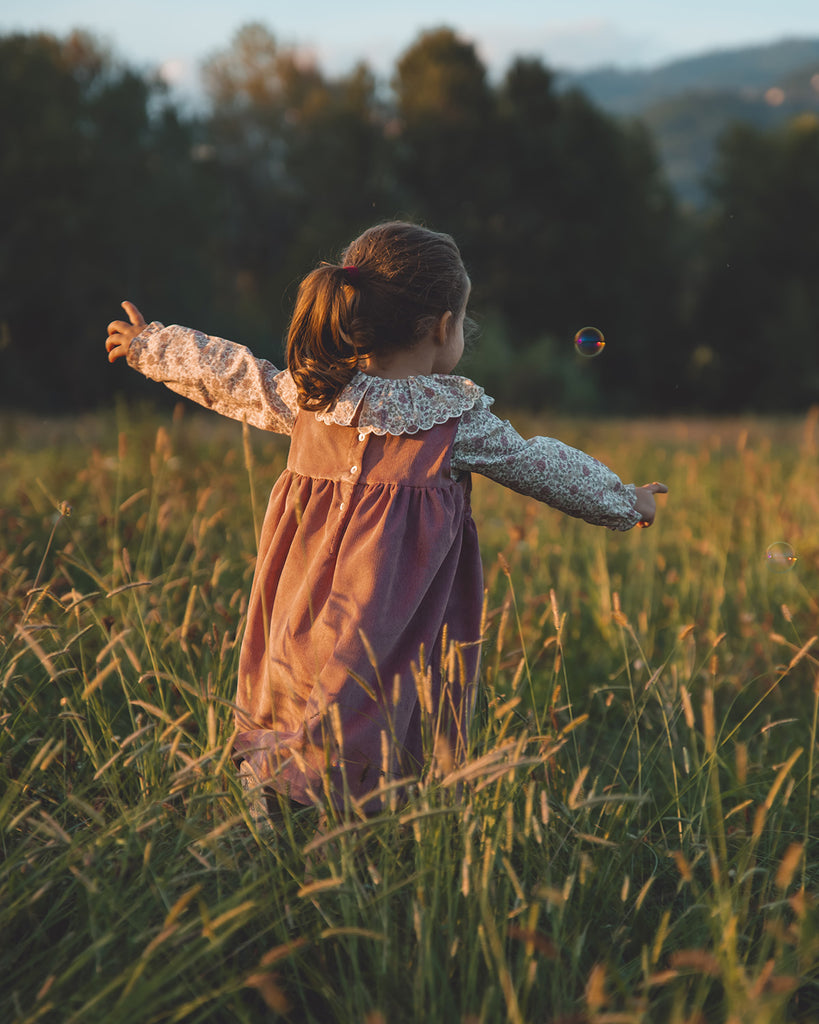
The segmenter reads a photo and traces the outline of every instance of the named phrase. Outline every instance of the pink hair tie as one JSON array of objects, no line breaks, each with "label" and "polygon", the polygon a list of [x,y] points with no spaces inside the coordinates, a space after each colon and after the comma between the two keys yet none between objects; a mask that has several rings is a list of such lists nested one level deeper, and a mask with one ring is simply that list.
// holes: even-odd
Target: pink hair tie
[{"label": "pink hair tie", "polygon": [[349,283],[354,286],[359,284],[360,276],[359,269],[354,265],[347,265],[342,268],[345,273],[346,273],[348,282]]}]

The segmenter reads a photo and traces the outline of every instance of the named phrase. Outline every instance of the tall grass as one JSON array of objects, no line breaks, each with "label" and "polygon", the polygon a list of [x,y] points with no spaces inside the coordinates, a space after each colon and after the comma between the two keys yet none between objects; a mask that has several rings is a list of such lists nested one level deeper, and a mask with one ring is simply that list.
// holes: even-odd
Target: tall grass
[{"label": "tall grass", "polygon": [[[771,1022],[819,1020],[817,712],[819,708],[817,417],[793,421],[526,424],[590,450],[630,479],[666,481],[672,490],[653,530],[616,535],[578,523],[478,479],[474,502],[487,568],[487,623],[481,695],[464,767],[431,752],[429,768],[401,804],[391,799],[376,817],[284,810],[275,828],[256,819],[228,758],[238,649],[255,548],[254,525],[287,452],[283,441],[203,416],[124,411],[60,424],[10,419],[0,425],[0,973],[0,1019],[24,1022],[295,1021],[390,1022]],[[786,572],[771,571],[765,549],[780,539],[793,545],[799,560]]]}]

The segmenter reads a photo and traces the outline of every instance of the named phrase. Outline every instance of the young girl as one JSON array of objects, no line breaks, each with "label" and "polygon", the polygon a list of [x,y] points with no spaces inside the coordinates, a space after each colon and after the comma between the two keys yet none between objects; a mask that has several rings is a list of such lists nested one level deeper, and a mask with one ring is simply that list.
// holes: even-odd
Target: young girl
[{"label": "young girl", "polygon": [[399,221],[372,227],[348,246],[339,265],[321,264],[301,283],[287,341],[287,370],[280,372],[239,345],[180,327],[145,322],[133,304],[122,303],[130,320],[110,323],[106,346],[111,362],[124,356],[132,368],[219,413],[292,436],[287,467],[272,490],[263,526],[239,666],[235,755],[243,772],[301,805],[315,802],[324,791],[340,805],[346,792],[368,810],[378,806],[378,787],[421,768],[429,722],[454,761],[463,756],[479,664],[483,583],[476,531],[470,512],[470,473],[474,471],[569,514],[618,531],[651,524],[662,485],[626,486],[598,460],[548,437],[525,440],[490,411],[492,400],[472,380],[452,374],[464,350],[464,317],[471,284],[452,238]]}]

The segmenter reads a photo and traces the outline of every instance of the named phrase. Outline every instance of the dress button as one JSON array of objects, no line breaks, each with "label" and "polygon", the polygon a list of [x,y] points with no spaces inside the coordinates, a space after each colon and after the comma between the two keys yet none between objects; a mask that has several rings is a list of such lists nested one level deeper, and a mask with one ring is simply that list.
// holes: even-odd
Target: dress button
[{"label": "dress button", "polygon": [[351,474],[355,474],[358,472],[358,468],[355,464],[350,468],[350,472]]},{"label": "dress button", "polygon": [[358,438],[359,441],[362,442],[365,440],[366,436],[364,433],[359,433]]},{"label": "dress button", "polygon": [[339,510],[343,512],[345,509],[345,503],[343,502],[342,501],[339,505]]}]

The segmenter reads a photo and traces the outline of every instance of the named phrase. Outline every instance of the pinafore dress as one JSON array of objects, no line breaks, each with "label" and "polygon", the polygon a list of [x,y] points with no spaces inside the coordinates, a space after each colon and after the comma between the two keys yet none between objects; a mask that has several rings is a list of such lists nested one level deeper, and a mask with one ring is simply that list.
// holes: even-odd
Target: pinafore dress
[{"label": "pinafore dress", "polygon": [[262,531],[239,668],[234,754],[248,761],[259,781],[301,804],[329,798],[340,806],[348,795],[368,809],[378,806],[381,785],[418,772],[436,743],[446,742],[455,762],[463,756],[479,663],[483,581],[476,529],[470,512],[470,474],[452,479],[450,456],[460,417],[414,434],[383,435],[318,420],[312,412],[299,411],[294,423],[287,467],[271,493]]}]

